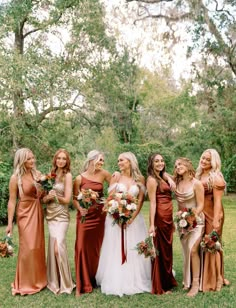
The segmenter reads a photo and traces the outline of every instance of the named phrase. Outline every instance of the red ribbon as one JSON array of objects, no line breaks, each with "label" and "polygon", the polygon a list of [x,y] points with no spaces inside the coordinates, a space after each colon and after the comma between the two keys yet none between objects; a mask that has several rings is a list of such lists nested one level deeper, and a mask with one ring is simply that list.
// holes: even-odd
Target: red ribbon
[{"label": "red ribbon", "polygon": [[127,261],[126,256],[124,241],[124,224],[121,224],[121,246],[122,260],[122,264]]}]

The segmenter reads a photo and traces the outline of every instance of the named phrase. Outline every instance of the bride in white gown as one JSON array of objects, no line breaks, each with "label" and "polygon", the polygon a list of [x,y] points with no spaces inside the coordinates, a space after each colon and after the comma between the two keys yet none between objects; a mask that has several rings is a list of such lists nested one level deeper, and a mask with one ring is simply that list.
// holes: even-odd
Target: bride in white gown
[{"label": "bride in white gown", "polygon": [[101,252],[98,269],[96,276],[97,285],[101,287],[101,293],[123,296],[124,294],[129,295],[151,291],[151,262],[149,258],[145,258],[134,249],[138,242],[144,240],[147,236],[147,230],[143,216],[140,212],[143,202],[145,190],[144,179],[138,167],[138,163],[134,154],[130,152],[126,152],[119,155],[118,164],[120,171],[114,174],[110,183],[109,192],[111,194],[115,192],[127,192],[139,199],[137,209],[134,213],[132,219],[126,227],[125,233],[126,257],[126,262],[122,265],[121,256],[121,228],[118,224],[112,225],[113,219],[107,214],[105,225],[105,232]]}]

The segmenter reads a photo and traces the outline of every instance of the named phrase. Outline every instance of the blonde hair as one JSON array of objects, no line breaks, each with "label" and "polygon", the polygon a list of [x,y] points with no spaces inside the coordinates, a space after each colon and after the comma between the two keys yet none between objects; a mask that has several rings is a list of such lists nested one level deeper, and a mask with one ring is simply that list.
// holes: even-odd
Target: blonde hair
[{"label": "blonde hair", "polygon": [[131,176],[137,183],[141,183],[142,174],[139,168],[138,162],[136,156],[131,152],[124,152],[119,155],[125,156],[124,157],[128,160],[129,160],[131,167]]},{"label": "blonde hair", "polygon": [[[188,174],[191,179],[193,179],[195,176],[195,171],[191,161],[187,158],[183,157],[181,157],[177,159],[176,158],[175,165],[177,161],[180,161],[188,170]],[[174,168],[174,180],[178,186],[179,182],[183,179],[183,176],[178,174],[176,170],[176,168]]]},{"label": "blonde hair", "polygon": [[[21,148],[16,151],[14,159],[14,175],[16,175],[18,183],[18,186],[20,194],[23,193],[22,186],[22,176],[26,173],[25,162],[27,161],[29,153],[34,153],[28,148]],[[34,167],[31,171],[33,178],[35,179],[36,174],[36,170],[35,165]]]},{"label": "blonde hair", "polygon": [[214,186],[215,178],[219,175],[223,180],[225,183],[224,177],[221,171],[221,161],[219,153],[214,149],[206,149],[202,154],[200,158],[199,164],[196,171],[196,178],[200,180],[202,173],[203,175],[203,171],[200,163],[203,155],[207,153],[210,153],[211,157],[211,168],[209,172],[209,179],[207,182],[209,188],[211,188]]},{"label": "blonde hair", "polygon": [[99,161],[99,157],[102,155],[103,156],[105,155],[101,152],[97,150],[94,150],[90,151],[87,155],[87,157],[83,165],[82,170],[84,172],[88,169],[90,161],[94,161],[94,171],[95,169],[95,164]]}]

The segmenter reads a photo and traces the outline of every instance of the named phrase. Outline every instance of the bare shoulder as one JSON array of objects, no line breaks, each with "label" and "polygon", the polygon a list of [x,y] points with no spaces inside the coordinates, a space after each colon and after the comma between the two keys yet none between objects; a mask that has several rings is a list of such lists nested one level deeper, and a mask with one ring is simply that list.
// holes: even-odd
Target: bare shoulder
[{"label": "bare shoulder", "polygon": [[225,181],[223,175],[220,173],[219,173],[215,176],[214,181],[214,186],[223,186],[225,185]]},{"label": "bare shoulder", "polygon": [[12,185],[16,184],[17,186],[18,179],[16,175],[14,174],[12,174],[10,178],[10,184],[14,184]]},{"label": "bare shoulder", "polygon": [[74,182],[81,183],[81,179],[82,179],[80,174],[78,175],[77,175],[74,181]]},{"label": "bare shoulder", "polygon": [[146,184],[145,177],[143,176],[140,177],[140,181],[144,186]]},{"label": "bare shoulder", "polygon": [[68,180],[72,180],[72,174],[69,172],[65,174],[65,179]]},{"label": "bare shoulder", "polygon": [[157,182],[156,179],[151,176],[148,176],[147,181],[147,185],[152,185],[157,186]]},{"label": "bare shoulder", "polygon": [[103,169],[102,172],[103,176],[106,178],[110,176],[111,176],[110,172],[106,171],[108,170]]},{"label": "bare shoulder", "polygon": [[195,178],[194,179],[194,188],[197,189],[203,189],[204,188],[202,182],[199,180]]}]

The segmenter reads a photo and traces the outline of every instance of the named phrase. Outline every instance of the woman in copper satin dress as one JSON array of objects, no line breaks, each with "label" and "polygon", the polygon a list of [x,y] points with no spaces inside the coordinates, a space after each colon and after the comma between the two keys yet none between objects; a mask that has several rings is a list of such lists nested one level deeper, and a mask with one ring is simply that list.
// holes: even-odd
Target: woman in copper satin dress
[{"label": "woman in copper satin dress", "polygon": [[[45,255],[44,226],[43,211],[40,202],[40,193],[37,191],[35,183],[39,174],[35,168],[35,159],[31,150],[26,148],[21,148],[15,153],[14,164],[14,172],[10,180],[9,186],[8,219],[8,225],[5,232],[12,235],[13,227],[13,220],[15,209],[16,208],[16,213],[19,236],[19,248],[16,272],[14,283],[12,285],[12,294],[14,295],[18,294],[23,295],[36,293],[45,288],[47,284]],[[16,207],[17,199],[18,199],[18,203]]]},{"label": "woman in copper satin dress", "polygon": [[[82,189],[91,189],[96,192],[98,192],[100,199],[103,195],[103,186],[104,182],[109,183],[111,178],[110,173],[102,168],[104,161],[103,153],[96,150],[88,152],[87,158],[84,164],[83,171],[80,175],[77,176],[74,182],[73,195],[73,203],[76,209],[78,210],[77,215],[76,240],[75,247],[75,260],[76,282],[76,296],[79,296],[84,293],[90,293],[96,285],[95,275],[96,275],[102,242],[103,240],[104,232],[105,214],[102,210],[104,204],[97,204],[94,200],[94,204],[88,209],[80,207],[77,197]],[[85,222],[81,223],[81,217],[85,215]]]},{"label": "woman in copper satin dress", "polygon": [[71,199],[72,191],[72,176],[70,172],[70,160],[69,153],[63,149],[59,149],[55,154],[53,158],[53,164],[51,173],[56,175],[55,182],[51,191],[43,198],[43,202],[47,204],[46,211],[46,219],[48,224],[49,234],[47,264],[47,281],[48,279],[47,287],[55,294],[65,293],[70,294],[73,290],[75,286],[74,282],[73,282],[70,268],[66,243],[66,235],[68,230],[70,217],[69,214],[69,208],[68,206]]},{"label": "woman in copper satin dress", "polygon": [[[213,230],[217,231],[221,238],[222,232],[224,220],[224,211],[222,203],[222,198],[226,184],[223,176],[221,172],[221,161],[218,152],[214,149],[207,149],[202,153],[199,164],[197,169],[196,176],[203,184],[205,192],[204,207],[203,213],[204,212],[206,221],[205,234],[210,234]],[[203,292],[208,291],[220,291],[223,284],[228,285],[229,281],[224,278],[224,274],[223,251],[218,251],[213,254],[209,252],[204,252],[203,275]]]},{"label": "woman in copper satin dress", "polygon": [[154,235],[153,239],[155,248],[160,252],[152,262],[152,294],[161,294],[170,293],[170,289],[178,285],[173,275],[172,269],[173,259],[173,252],[172,248],[174,224],[173,223],[173,209],[170,185],[165,177],[165,163],[162,155],[155,153],[150,155],[148,161],[148,170],[147,189],[150,202],[150,222],[149,233]]}]

